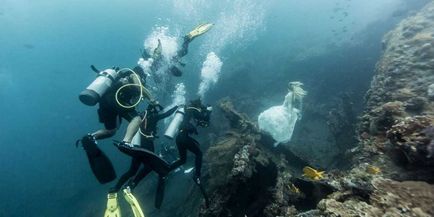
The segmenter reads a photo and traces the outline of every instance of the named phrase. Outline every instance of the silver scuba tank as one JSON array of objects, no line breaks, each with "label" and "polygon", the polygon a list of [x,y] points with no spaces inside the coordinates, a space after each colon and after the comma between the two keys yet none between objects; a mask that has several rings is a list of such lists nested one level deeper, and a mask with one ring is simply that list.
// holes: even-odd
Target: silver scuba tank
[{"label": "silver scuba tank", "polygon": [[176,135],[178,132],[180,125],[182,122],[184,118],[185,111],[183,107],[177,110],[174,117],[167,128],[164,135],[168,138],[171,139],[173,139]]},{"label": "silver scuba tank", "polygon": [[112,69],[106,69],[104,70],[99,72],[96,79],[83,91],[80,93],[79,98],[81,102],[87,105],[92,106],[96,105],[99,101],[101,97],[102,97],[118,78],[119,74],[116,70]]}]

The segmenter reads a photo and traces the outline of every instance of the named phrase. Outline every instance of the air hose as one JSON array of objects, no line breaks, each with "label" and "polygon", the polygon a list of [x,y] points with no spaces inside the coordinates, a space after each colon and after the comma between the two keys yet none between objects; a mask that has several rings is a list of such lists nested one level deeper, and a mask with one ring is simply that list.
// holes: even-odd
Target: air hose
[{"label": "air hose", "polygon": [[[122,86],[118,89],[117,90],[115,94],[115,98],[118,105],[124,108],[129,109],[137,106],[143,98],[144,96],[143,92],[144,88],[146,91],[146,88],[142,85],[140,77],[138,76],[136,72],[135,72],[129,68],[123,68],[119,70],[118,69],[118,73],[122,71],[127,71],[131,72],[136,76],[138,83],[139,84],[133,83],[135,84],[126,84]],[[131,87],[132,86],[139,87],[140,89],[140,96],[137,102],[136,102],[131,105],[125,105],[120,102],[118,96],[121,90],[127,87]],[[149,93],[147,93],[148,95],[148,97],[150,97]]]}]

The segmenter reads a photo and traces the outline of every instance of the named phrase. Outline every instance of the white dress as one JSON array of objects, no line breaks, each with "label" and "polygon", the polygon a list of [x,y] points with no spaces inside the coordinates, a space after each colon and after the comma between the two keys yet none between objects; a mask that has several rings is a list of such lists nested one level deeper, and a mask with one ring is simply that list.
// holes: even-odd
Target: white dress
[{"label": "white dress", "polygon": [[292,136],[296,123],[300,118],[300,109],[295,108],[293,105],[296,100],[300,100],[300,107],[301,105],[301,98],[294,96],[293,92],[289,91],[285,98],[285,100],[283,104],[279,106],[274,106],[268,109],[261,113],[258,117],[258,124],[260,129],[270,134],[276,141],[275,147],[280,143],[284,143],[289,142]]}]

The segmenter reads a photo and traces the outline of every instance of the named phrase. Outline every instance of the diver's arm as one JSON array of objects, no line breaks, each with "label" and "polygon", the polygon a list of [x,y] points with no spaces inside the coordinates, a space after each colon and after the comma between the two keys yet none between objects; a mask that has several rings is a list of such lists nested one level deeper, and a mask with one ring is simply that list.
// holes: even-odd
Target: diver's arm
[{"label": "diver's arm", "polygon": [[159,114],[158,116],[158,120],[160,120],[168,117],[174,113],[178,108],[178,106],[174,106],[174,107],[162,114]]}]

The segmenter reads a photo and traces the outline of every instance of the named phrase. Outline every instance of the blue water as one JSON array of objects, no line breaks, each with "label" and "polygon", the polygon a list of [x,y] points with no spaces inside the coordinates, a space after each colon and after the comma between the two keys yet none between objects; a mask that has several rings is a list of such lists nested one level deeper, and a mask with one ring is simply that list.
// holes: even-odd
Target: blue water
[{"label": "blue water", "polygon": [[[101,215],[105,207],[105,196],[110,184],[106,186],[99,185],[89,170],[83,151],[75,147],[74,142],[84,134],[100,128],[96,114],[96,107],[88,107],[79,102],[77,94],[93,80],[94,74],[89,67],[92,63],[101,68],[114,66],[133,67],[137,62],[145,39],[158,27],[166,26],[173,37],[180,37],[199,23],[211,22],[216,24],[208,34],[192,42],[189,54],[183,59],[187,64],[184,77],[178,80],[186,84],[188,98],[194,97],[199,83],[202,63],[209,52],[215,52],[223,62],[220,79],[207,94],[206,101],[212,105],[223,96],[247,97],[258,102],[258,107],[244,107],[244,111],[253,117],[266,107],[279,101],[285,91],[287,82],[291,80],[302,80],[313,96],[323,100],[342,90],[352,90],[360,99],[355,101],[360,104],[373,74],[373,68],[381,53],[381,36],[403,17],[392,17],[394,11],[419,8],[423,1],[385,0],[374,1],[356,0],[313,0],[299,1],[277,0],[266,1],[230,0],[219,1],[191,0],[164,0],[160,1],[140,0],[87,1],[83,0],[64,1],[48,0],[0,0],[0,142],[2,149],[0,153],[0,216],[76,216],[76,210],[85,209],[94,210],[95,215]],[[119,153],[107,140],[102,147],[112,160],[118,172],[128,168],[129,158]],[[349,15],[345,17],[341,11],[333,12],[337,8],[343,8]],[[115,138],[121,138],[123,130]]]}]

